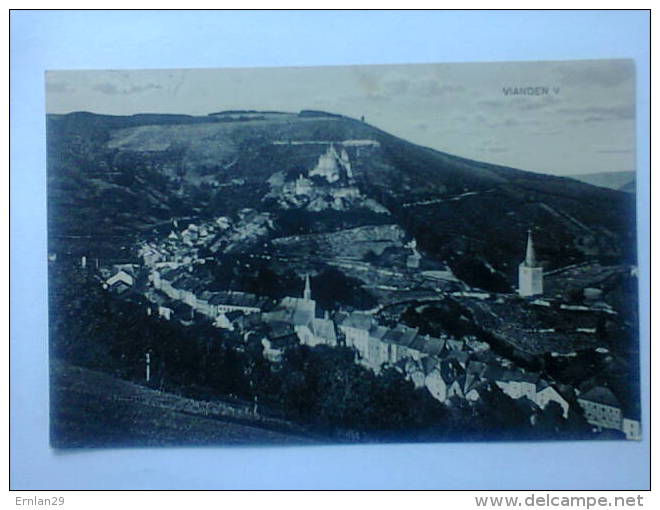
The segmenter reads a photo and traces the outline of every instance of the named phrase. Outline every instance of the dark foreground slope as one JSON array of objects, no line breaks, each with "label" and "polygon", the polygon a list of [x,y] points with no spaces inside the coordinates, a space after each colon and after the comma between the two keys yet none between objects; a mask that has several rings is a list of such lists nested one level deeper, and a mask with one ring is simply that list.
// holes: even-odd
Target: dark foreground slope
[{"label": "dark foreground slope", "polygon": [[[274,177],[291,181],[311,170],[332,141],[346,149],[359,192],[387,208],[391,222],[401,225],[427,256],[448,263],[459,277],[492,271],[492,290],[507,290],[513,282],[528,228],[535,228],[538,254],[548,269],[592,259],[611,264],[635,262],[634,197],[626,193],[595,187],[567,178],[548,176],[470,160],[411,144],[364,123],[341,116],[309,112],[298,114],[248,112],[197,117],[166,115],[144,115],[116,117],[80,113],[48,117],[49,207],[50,250],[77,253],[115,253],[142,232],[174,217],[211,218],[220,215],[232,215],[244,207],[281,213],[270,194]],[[343,216],[361,218],[360,211],[343,210]],[[372,146],[344,142],[373,141]],[[361,224],[373,222],[372,216],[365,216]],[[286,234],[286,225],[278,225],[280,234]],[[335,218],[326,229],[337,229]]]},{"label": "dark foreground slope", "polygon": [[151,389],[98,372],[54,361],[51,365],[51,441],[53,446],[59,448],[78,447],[114,447],[181,445],[210,445],[311,444],[319,441],[282,421],[250,418],[247,412],[236,406],[231,407],[225,404],[201,402]]}]

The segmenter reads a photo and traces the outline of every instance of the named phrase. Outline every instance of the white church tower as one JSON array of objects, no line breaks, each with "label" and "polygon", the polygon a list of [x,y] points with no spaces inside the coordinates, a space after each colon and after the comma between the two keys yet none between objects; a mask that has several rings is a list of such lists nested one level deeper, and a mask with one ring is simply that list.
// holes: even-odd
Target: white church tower
[{"label": "white church tower", "polygon": [[529,229],[526,252],[526,258],[519,266],[519,285],[518,292],[520,296],[528,296],[541,295],[543,292],[543,268],[537,263],[531,232]]}]

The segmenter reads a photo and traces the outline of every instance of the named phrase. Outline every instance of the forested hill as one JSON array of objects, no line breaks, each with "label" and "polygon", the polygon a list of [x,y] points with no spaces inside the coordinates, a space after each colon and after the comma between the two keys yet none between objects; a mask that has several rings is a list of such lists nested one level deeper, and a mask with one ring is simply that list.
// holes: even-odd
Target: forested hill
[{"label": "forested hill", "polygon": [[[179,115],[144,114],[124,117],[77,113],[48,116],[48,178],[50,251],[111,254],[157,224],[179,217],[211,218],[221,215],[233,215],[245,207],[272,212],[278,219],[296,211],[296,205],[284,207],[274,199],[273,182],[291,182],[303,175],[315,186],[330,186],[321,176],[309,174],[332,142],[338,153],[344,150],[352,172],[351,186],[386,210],[387,221],[401,225],[428,256],[447,262],[457,272],[493,271],[501,279],[501,288],[512,282],[528,228],[534,228],[539,257],[548,268],[594,259],[612,263],[635,262],[634,195],[596,187],[568,178],[545,175],[469,160],[416,145],[352,118],[308,110],[298,113],[233,111],[198,117]],[[327,231],[345,225],[374,224],[374,214],[364,214],[364,199],[359,204],[327,209]],[[323,217],[315,222],[315,230],[323,229]],[[317,214],[301,206],[300,215]]]}]

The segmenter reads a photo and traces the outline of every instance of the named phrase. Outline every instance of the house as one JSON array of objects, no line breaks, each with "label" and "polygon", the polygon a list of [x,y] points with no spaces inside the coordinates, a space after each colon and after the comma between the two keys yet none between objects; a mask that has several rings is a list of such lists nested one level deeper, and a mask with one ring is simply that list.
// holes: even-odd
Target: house
[{"label": "house", "polygon": [[185,267],[178,267],[176,268],[163,271],[162,273],[158,270],[152,271],[151,278],[154,288],[162,291],[172,299],[178,300],[182,299],[181,291],[176,286],[176,282],[189,273]]},{"label": "house", "polygon": [[527,398],[531,401],[535,401],[537,393],[537,383],[539,379],[539,375],[535,373],[525,372],[521,374],[519,383],[520,387],[520,391],[522,396]]},{"label": "house", "polygon": [[422,365],[426,374],[425,385],[432,396],[441,402],[445,402],[448,397],[448,390],[457,377],[462,373],[460,367],[452,366],[452,362],[448,362],[444,360],[440,361],[430,357],[427,357],[423,359]]},{"label": "house", "polygon": [[106,280],[103,284],[103,288],[108,289],[118,294],[123,294],[134,286],[135,282],[135,278],[132,273],[124,269],[119,269],[115,274]]},{"label": "house", "polygon": [[583,409],[586,420],[591,424],[599,428],[622,429],[622,415],[621,406],[618,400],[608,387],[602,386],[596,386],[578,396],[578,402]]},{"label": "house", "polygon": [[223,311],[215,316],[213,324],[214,327],[223,329],[232,330],[234,329],[232,324],[230,320],[229,320]]},{"label": "house", "polygon": [[463,389],[465,385],[465,375],[463,374],[458,376],[454,381],[450,383],[447,389],[447,399],[451,399],[453,397],[460,399],[464,399],[465,395]]},{"label": "house", "polygon": [[431,371],[438,367],[440,361],[436,358],[430,357],[426,357],[422,358],[420,364],[424,373],[428,375]]},{"label": "house", "polygon": [[439,362],[433,358],[428,357],[423,360],[423,365],[427,370],[427,374],[425,382],[427,388],[434,398],[442,402],[452,397],[475,401],[481,399],[481,393],[484,387],[484,382],[481,375],[484,370],[477,365],[472,364],[466,371],[456,359],[444,359]]},{"label": "house", "polygon": [[294,321],[294,329],[299,338],[301,343],[310,346],[323,345],[323,344],[333,346],[337,344],[336,336],[333,322],[328,319],[314,318],[306,324],[296,324]]},{"label": "house", "polygon": [[179,262],[177,262],[170,260],[166,261],[160,261],[153,264],[153,268],[160,270],[174,269],[179,268],[182,264]]},{"label": "house", "polygon": [[151,266],[158,262],[162,260],[162,255],[153,245],[149,244],[144,244],[138,251],[139,256],[141,256],[143,260],[145,265]]},{"label": "house", "polygon": [[536,393],[536,383],[539,377],[532,374],[527,374],[520,371],[511,371],[503,371],[495,380],[495,382],[500,389],[511,398],[516,399],[526,397],[531,400],[534,400]]},{"label": "house", "polygon": [[452,360],[458,364],[464,370],[466,369],[469,361],[470,355],[468,352],[462,351],[448,351],[444,359],[448,360]]},{"label": "house", "polygon": [[414,253],[408,256],[407,255],[406,264],[407,268],[414,269],[415,269],[419,268],[420,264],[421,257],[418,253]]},{"label": "house", "polygon": [[373,369],[377,371],[380,370],[383,364],[392,364],[396,361],[392,344],[389,344],[383,341],[383,339],[389,329],[374,323],[369,331],[369,335],[368,358]]},{"label": "house", "polygon": [[231,226],[231,222],[229,218],[225,216],[221,216],[221,217],[216,218],[215,222],[218,227],[222,230],[225,230]]},{"label": "house", "polygon": [[468,372],[480,373],[480,379],[494,382],[506,395],[515,400],[526,399],[543,409],[551,402],[556,402],[562,409],[564,418],[568,418],[569,404],[569,397],[564,389],[541,378],[538,374],[525,372],[518,370],[507,370],[495,365],[488,365],[479,361],[469,361]]},{"label": "house", "polygon": [[373,319],[370,315],[359,312],[352,312],[347,316],[340,318],[341,322],[338,323],[339,330],[344,334],[347,346],[355,348],[362,359],[369,360],[369,332],[371,328]]},{"label": "house", "polygon": [[421,348],[422,352],[428,356],[440,356],[445,346],[445,340],[436,338],[426,334],[423,338],[423,343]]},{"label": "house", "polygon": [[425,337],[417,334],[417,330],[413,330],[415,334],[411,342],[406,346],[415,353],[416,359],[421,359],[421,355],[424,353],[425,341]]},{"label": "house", "polygon": [[447,390],[452,381],[447,381],[438,367],[435,367],[428,372],[425,378],[425,386],[434,398],[443,403],[447,398]]},{"label": "house", "polygon": [[119,281],[115,283],[107,288],[118,295],[122,295],[128,292],[131,288],[132,287],[126,284],[126,283],[122,281]]},{"label": "house", "polygon": [[149,306],[152,310],[156,312],[158,316],[167,320],[171,320],[173,312],[172,308],[170,306],[170,301],[164,294],[157,292],[150,292],[147,297],[151,303]]},{"label": "house", "polygon": [[299,340],[291,324],[284,322],[270,322],[268,326],[266,337],[262,338],[261,342],[263,347],[263,354],[265,358],[274,363],[280,363],[285,350],[288,348],[298,344]]},{"label": "house", "polygon": [[200,282],[196,278],[189,276],[183,276],[173,284],[178,291],[179,299],[190,306],[196,309],[197,301],[196,292],[200,289]]},{"label": "house", "polygon": [[134,275],[123,269],[121,269],[112,276],[106,280],[107,287],[112,287],[115,283],[122,282],[128,286],[133,286],[135,282]]},{"label": "house", "polygon": [[307,345],[311,347],[318,345],[323,344],[323,341],[317,338],[312,331],[311,326],[311,320],[310,323],[304,324],[294,324],[294,329],[298,339],[301,344]]},{"label": "house", "polygon": [[[428,377],[427,387],[433,396],[442,402],[447,400],[452,397],[462,398],[466,397],[463,389],[465,385],[465,372],[462,366],[454,359],[444,359],[435,365],[434,369],[428,374],[432,377]],[[428,367],[430,362],[426,362]]]},{"label": "house", "polygon": [[443,403],[451,398],[465,399],[472,401],[479,400],[488,383],[484,376],[486,371],[483,363],[471,362],[467,371],[456,358],[444,359],[439,360],[435,357],[428,356],[422,359],[421,365],[425,374],[424,384],[433,397]]},{"label": "house", "polygon": [[412,381],[416,389],[421,388],[425,386],[425,381],[426,377],[422,368],[417,361],[412,359],[407,359],[404,363],[406,378],[411,381]]},{"label": "house", "polygon": [[210,317],[213,317],[215,314],[215,310],[213,305],[211,305],[210,300],[213,296],[212,292],[207,290],[203,290],[196,298],[196,309],[201,313]]},{"label": "house", "polygon": [[624,417],[622,421],[622,425],[621,430],[626,435],[626,439],[631,440],[642,440],[641,426],[640,421],[630,418]]},{"label": "house", "polygon": [[223,291],[215,293],[208,299],[208,303],[212,310],[216,315],[222,313],[234,311],[241,311],[247,313],[260,312],[265,300],[260,298],[255,295],[247,293],[235,291]]},{"label": "house", "polygon": [[480,361],[470,360],[467,365],[466,370],[467,373],[475,375],[481,379],[485,379],[485,374],[488,367],[486,363]]},{"label": "house", "polygon": [[383,341],[392,345],[391,349],[394,363],[402,359],[411,358],[419,361],[422,356],[422,352],[414,348],[412,345],[416,338],[418,333],[418,328],[410,328],[399,323],[396,327],[388,331],[383,337]]},{"label": "house", "polygon": [[476,337],[470,336],[465,339],[465,346],[470,350],[476,352],[489,350],[490,346],[487,342],[479,341]]},{"label": "house", "polygon": [[322,343],[333,346],[337,345],[337,340],[334,322],[328,318],[313,318],[311,325],[311,330],[317,340],[318,343]]},{"label": "house", "polygon": [[533,400],[542,410],[551,402],[555,402],[560,405],[563,411],[563,417],[568,418],[569,404],[568,402],[558,390],[557,388],[551,385],[546,381],[540,378],[537,384],[537,389],[535,397]]},{"label": "house", "polygon": [[476,401],[480,399],[482,391],[485,387],[484,381],[480,378],[478,374],[473,372],[466,372],[465,377],[463,389],[464,399],[472,401]]},{"label": "house", "polygon": [[447,339],[445,344],[447,349],[451,351],[463,351],[464,345],[465,345],[463,341],[461,340],[451,339]]},{"label": "house", "polygon": [[159,317],[163,318],[169,321],[172,317],[173,311],[171,308],[164,306],[158,306],[158,313]]}]

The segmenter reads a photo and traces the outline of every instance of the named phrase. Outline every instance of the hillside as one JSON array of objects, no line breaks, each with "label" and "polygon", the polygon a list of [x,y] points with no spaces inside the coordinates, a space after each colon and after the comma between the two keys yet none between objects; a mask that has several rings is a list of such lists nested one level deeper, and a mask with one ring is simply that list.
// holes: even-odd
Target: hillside
[{"label": "hillside", "polygon": [[[456,275],[472,284],[505,291],[514,285],[527,229],[534,227],[539,258],[550,269],[594,258],[604,263],[635,263],[634,196],[586,184],[568,178],[549,176],[465,159],[409,143],[362,122],[341,116],[308,111],[298,114],[271,112],[223,112],[205,117],[166,115],[105,116],[82,113],[48,116],[49,210],[50,250],[120,259],[133,241],[172,218],[197,218],[202,221],[225,215],[234,218],[242,208],[250,208],[268,214],[270,240],[303,235],[322,235],[318,240],[305,237],[306,246],[327,243],[311,251],[337,253],[332,241],[351,244],[351,235],[324,235],[333,232],[374,225],[394,225],[406,232],[402,243],[413,236],[426,259],[449,265]],[[261,239],[261,248],[251,243],[250,249],[270,249],[269,239]],[[473,275],[488,274],[487,283]]]},{"label": "hillside", "polygon": [[103,373],[54,361],[51,365],[51,434],[54,447],[85,447],[100,446],[111,447],[226,444],[232,445],[279,444],[311,444],[319,441],[296,427],[280,420],[254,419],[242,406],[225,404],[218,402],[202,402],[159,391],[109,376]]},{"label": "hillside", "polygon": [[635,193],[636,171],[623,171],[621,172],[606,172],[585,174],[573,175],[571,177],[582,182],[596,186],[632,193]]}]

